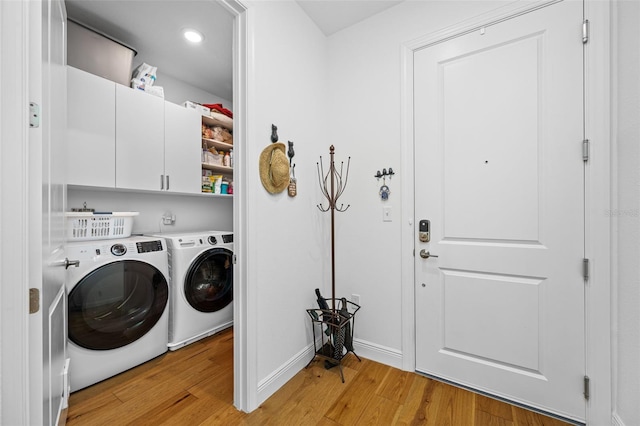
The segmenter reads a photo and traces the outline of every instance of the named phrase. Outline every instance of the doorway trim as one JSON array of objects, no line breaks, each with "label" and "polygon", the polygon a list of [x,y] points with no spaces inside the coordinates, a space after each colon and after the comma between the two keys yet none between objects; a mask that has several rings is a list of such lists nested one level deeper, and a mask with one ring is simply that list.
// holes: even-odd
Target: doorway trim
[{"label": "doorway trim", "polygon": [[0,396],[0,424],[30,424],[29,409],[29,318],[28,305],[29,283],[33,278],[29,272],[29,200],[28,194],[29,182],[29,164],[28,149],[29,143],[28,114],[29,90],[29,22],[31,10],[31,2],[0,2],[0,44],[3,54],[0,60],[0,136],[2,143],[0,147],[0,169],[2,176],[0,180],[0,227],[2,234],[0,245],[0,333],[0,377],[3,384]]},{"label": "doorway trim", "polygon": [[[611,164],[612,158],[610,136],[611,119],[610,90],[610,25],[611,3],[594,0],[584,0],[585,18],[592,22],[590,40],[585,46],[584,80],[585,94],[585,137],[591,141],[590,157],[585,169],[585,257],[590,260],[589,280],[585,288],[585,348],[586,370],[591,382],[590,397],[586,405],[586,419],[588,424],[609,424],[612,418],[611,391],[611,294],[610,290],[612,241],[610,222],[605,213],[611,209]],[[415,371],[416,361],[415,294],[414,257],[415,207],[413,119],[413,56],[416,51],[502,21],[548,6],[562,0],[542,0],[534,4],[522,4],[516,2],[405,43],[401,47],[401,135],[402,193],[402,205],[403,219],[401,231],[401,290],[402,368],[407,371]],[[582,37],[577,27],[575,37]]]},{"label": "doorway trim", "polygon": [[[248,191],[239,191],[233,198],[234,262],[234,355],[234,405],[238,410],[249,412],[257,407],[257,363],[256,308],[255,292],[250,287],[250,269],[248,264],[247,235],[249,203]],[[234,116],[234,137],[240,141],[248,140],[248,117],[250,101],[249,95],[251,91],[249,81],[252,53],[253,31],[248,8],[239,0],[217,0],[234,16],[233,37],[233,94]],[[241,149],[234,152],[236,166],[234,180],[238,188],[247,188],[247,157],[245,151]]]}]

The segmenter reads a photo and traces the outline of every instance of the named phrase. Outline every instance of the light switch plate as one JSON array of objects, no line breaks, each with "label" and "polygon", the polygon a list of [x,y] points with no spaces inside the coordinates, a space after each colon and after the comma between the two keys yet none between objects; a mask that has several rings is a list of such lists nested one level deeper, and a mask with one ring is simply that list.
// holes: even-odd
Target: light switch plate
[{"label": "light switch plate", "polygon": [[391,206],[384,206],[383,209],[383,221],[386,222],[391,222],[392,220],[391,215],[392,211]]}]

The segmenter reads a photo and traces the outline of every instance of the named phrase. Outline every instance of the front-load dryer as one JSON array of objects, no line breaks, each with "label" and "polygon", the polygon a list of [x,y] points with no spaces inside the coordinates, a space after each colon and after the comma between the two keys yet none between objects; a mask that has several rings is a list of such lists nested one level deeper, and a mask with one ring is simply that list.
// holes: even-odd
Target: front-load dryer
[{"label": "front-load dryer", "polygon": [[170,273],[170,308],[168,349],[174,350],[216,333],[233,325],[233,233],[221,231],[201,231],[203,232],[158,234],[167,241]]},{"label": "front-load dryer", "polygon": [[70,387],[72,392],[86,387],[143,363],[166,352],[168,340],[168,301],[169,295],[168,276],[168,258],[165,240],[157,237],[131,237],[118,240],[75,242],[69,243],[66,247],[69,258],[79,260],[79,266],[68,268],[67,292],[68,296],[68,352],[70,359]]}]

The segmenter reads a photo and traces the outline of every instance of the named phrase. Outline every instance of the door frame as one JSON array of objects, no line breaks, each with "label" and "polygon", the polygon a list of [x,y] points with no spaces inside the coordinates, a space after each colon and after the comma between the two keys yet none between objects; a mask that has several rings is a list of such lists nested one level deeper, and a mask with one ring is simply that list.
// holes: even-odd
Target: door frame
[{"label": "door frame", "polygon": [[[611,176],[612,162],[610,135],[611,124],[610,75],[610,27],[611,3],[594,0],[584,0],[585,17],[590,21],[590,40],[585,46],[585,137],[591,141],[590,156],[585,169],[585,257],[590,260],[589,280],[585,288],[585,346],[586,373],[590,379],[590,398],[586,404],[586,418],[588,424],[609,424],[612,418],[611,391],[611,267],[612,239],[610,222],[605,212],[610,210],[612,186]],[[518,16],[555,3],[560,0],[542,0],[533,4],[516,2],[405,43],[401,47],[401,128],[402,200],[403,223],[401,231],[401,290],[402,368],[407,371],[415,371],[416,365],[414,248],[415,234],[414,214],[415,208],[413,117],[413,55],[415,51],[449,40],[463,34],[478,30],[485,26]],[[576,37],[580,37],[580,29],[576,27]],[[577,148],[581,141],[576,141]]]},{"label": "door frame", "polygon": [[[17,283],[12,286],[0,285],[0,327],[2,338],[0,345],[0,375],[3,384],[11,384],[0,389],[0,424],[30,424],[29,347],[29,326],[28,297],[31,280],[42,278],[29,273],[34,261],[27,254],[33,249],[29,244],[29,168],[31,164],[28,156],[29,78],[29,43],[37,30],[30,25],[31,1],[6,2],[0,1],[0,43],[3,53],[0,63],[0,133],[3,142],[0,148],[0,171],[11,175],[11,179],[1,179],[0,184],[0,228],[2,235],[0,242],[0,275],[2,283]],[[242,191],[234,199],[234,235],[238,243],[234,251],[238,260],[234,276],[234,404],[239,410],[250,411],[257,407],[257,350],[255,292],[249,289],[246,241],[247,237],[248,191]],[[238,0],[218,0],[234,17],[233,51],[235,125],[234,133],[239,140],[247,139],[249,76],[253,33],[247,8]],[[246,186],[246,160],[244,151],[235,152],[238,169],[236,179],[239,186]]]},{"label": "door frame", "polygon": [[0,169],[2,176],[0,180],[0,247],[0,332],[2,338],[0,345],[0,375],[3,385],[1,391],[0,424],[30,424],[29,401],[29,319],[28,298],[30,282],[37,278],[30,273],[29,244],[29,164],[28,148],[29,144],[28,114],[29,90],[29,29],[31,2],[21,1],[17,2],[0,2],[0,44],[3,54],[0,60],[0,136],[2,142],[0,149]]},{"label": "door frame", "polygon": [[[257,308],[256,293],[248,260],[251,253],[247,246],[249,231],[249,190],[242,190],[233,196],[234,267],[234,405],[238,410],[249,412],[258,407],[257,344]],[[234,137],[239,142],[249,140],[249,129],[250,95],[253,87],[253,70],[251,60],[253,56],[253,30],[250,11],[240,0],[216,0],[234,16],[233,39],[233,89],[234,119]],[[237,166],[234,172],[234,182],[238,188],[249,188],[247,175],[248,160],[244,149],[234,150],[234,161]]]}]

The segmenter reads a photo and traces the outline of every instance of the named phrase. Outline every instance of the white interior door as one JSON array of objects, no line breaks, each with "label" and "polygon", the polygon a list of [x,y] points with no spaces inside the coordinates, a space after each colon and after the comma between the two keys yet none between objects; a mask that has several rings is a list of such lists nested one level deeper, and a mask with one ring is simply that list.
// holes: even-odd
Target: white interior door
[{"label": "white interior door", "polygon": [[[66,136],[66,10],[63,0],[47,0],[34,3],[34,12],[30,42],[32,47],[30,61],[30,99],[40,106],[38,127],[33,128],[30,138],[30,177],[34,178],[29,188],[30,208],[30,270],[33,275],[32,288],[39,290],[39,310],[31,314],[29,342],[30,350],[30,415],[32,424],[55,425],[65,423],[64,409],[67,403],[66,374],[66,309],[64,244],[65,240],[66,180],[66,150],[64,145]],[[35,5],[41,6],[36,16]]]},{"label": "white interior door", "polygon": [[[417,51],[414,57],[415,222],[430,220],[430,243],[415,237],[416,370],[579,421],[585,418],[583,379],[585,374],[584,329],[584,279],[582,273],[584,247],[583,114],[582,1],[563,1]],[[421,257],[421,250],[439,257]]]}]

